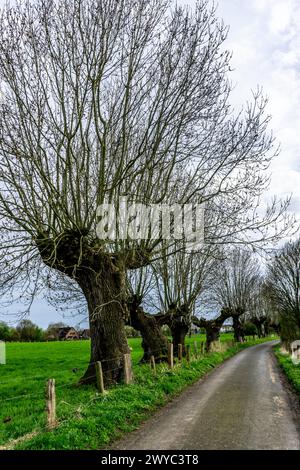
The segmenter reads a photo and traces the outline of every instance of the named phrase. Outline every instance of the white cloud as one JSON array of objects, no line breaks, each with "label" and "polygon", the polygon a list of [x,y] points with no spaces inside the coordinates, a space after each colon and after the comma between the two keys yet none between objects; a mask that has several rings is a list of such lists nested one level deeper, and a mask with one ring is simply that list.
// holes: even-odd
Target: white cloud
[{"label": "white cloud", "polygon": [[249,96],[249,90],[254,89],[260,84],[269,98],[268,110],[273,117],[272,124],[274,133],[281,145],[281,154],[274,161],[271,168],[272,174],[272,180],[270,192],[279,196],[285,196],[289,193],[293,193],[294,197],[293,208],[300,215],[300,84],[300,0],[250,0],[246,2],[239,0],[229,4],[234,4],[236,8],[228,8],[229,0],[219,0],[219,14],[224,17],[226,23],[231,25],[228,47],[233,51],[233,65],[235,69],[233,80],[237,85],[234,90],[233,103],[241,105]]},{"label": "white cloud", "polygon": [[271,9],[270,13],[270,17],[269,26],[271,33],[279,34],[285,31],[288,27],[290,23],[293,9],[293,2],[285,0],[284,3],[282,1],[278,2],[272,2],[275,3]]}]

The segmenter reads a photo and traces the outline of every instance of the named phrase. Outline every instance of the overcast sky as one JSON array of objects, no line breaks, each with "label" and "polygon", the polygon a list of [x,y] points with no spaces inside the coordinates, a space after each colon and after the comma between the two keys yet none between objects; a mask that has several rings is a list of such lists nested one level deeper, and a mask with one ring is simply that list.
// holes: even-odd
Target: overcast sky
[{"label": "overcast sky", "polygon": [[[269,193],[283,197],[293,192],[292,208],[300,217],[300,162],[299,158],[300,144],[300,0],[219,0],[218,13],[230,27],[229,37],[227,41],[227,48],[233,51],[232,67],[235,69],[230,78],[236,86],[233,93],[232,100],[237,108],[251,98],[251,90],[256,90],[258,85],[262,86],[269,99],[268,111],[273,117],[272,126],[274,133],[281,145],[281,154],[272,165],[272,181]],[[38,301],[33,305],[31,319],[40,325],[44,327],[51,321],[61,320],[63,318],[42,301]],[[194,5],[194,0],[179,0],[179,3]],[[71,321],[67,320],[71,324],[75,324],[77,320]]]},{"label": "overcast sky", "polygon": [[227,43],[228,48],[233,51],[233,58],[232,63],[234,70],[231,77],[236,85],[233,95],[234,102],[242,104],[250,95],[251,90],[256,89],[257,85],[262,86],[269,99],[268,111],[273,116],[272,125],[274,133],[281,145],[281,154],[274,162],[272,166],[272,180],[270,192],[283,197],[293,192],[292,209],[300,216],[300,210],[300,101],[300,0],[219,0],[219,12],[225,22],[230,25],[230,31]]}]

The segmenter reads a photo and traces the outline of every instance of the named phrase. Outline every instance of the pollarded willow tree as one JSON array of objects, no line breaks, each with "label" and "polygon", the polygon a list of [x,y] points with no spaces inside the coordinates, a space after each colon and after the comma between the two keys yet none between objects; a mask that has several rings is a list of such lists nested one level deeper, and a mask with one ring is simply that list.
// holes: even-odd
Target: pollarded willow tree
[{"label": "pollarded willow tree", "polygon": [[224,320],[231,317],[233,321],[234,335],[236,341],[243,341],[244,335],[241,317],[246,314],[250,310],[254,293],[257,292],[257,287],[261,281],[261,275],[259,261],[249,249],[235,248],[224,252],[224,259],[220,261],[214,283],[211,287],[210,294],[212,300],[221,310],[221,317],[223,314]]},{"label": "pollarded willow tree", "polygon": [[191,321],[196,300],[204,289],[208,273],[215,261],[216,246],[210,245],[204,245],[196,251],[187,249],[186,243],[176,243],[170,250],[167,245],[162,249],[159,260],[157,260],[147,269],[140,270],[130,277],[129,300],[130,324],[141,333],[144,352],[143,360],[149,360],[152,354],[156,360],[167,360],[167,341],[162,331],[162,326],[167,325],[170,329],[174,346],[174,353],[177,354],[179,344],[183,345],[183,352],[185,352],[185,339],[191,327]]},{"label": "pollarded willow tree", "polygon": [[230,318],[231,312],[226,308],[222,308],[220,312],[217,316],[210,313],[208,316],[199,314],[198,316],[194,315],[192,318],[192,323],[198,327],[204,329],[206,334],[206,342],[205,347],[207,352],[211,351],[215,343],[219,341],[221,328],[225,321]]},{"label": "pollarded willow tree", "polygon": [[247,313],[243,316],[243,321],[252,323],[256,328],[257,334],[259,338],[267,336],[269,333],[271,328],[276,331],[278,331],[279,325],[279,320],[278,315],[272,304],[271,299],[269,285],[265,282],[265,278],[261,276],[261,278],[253,289]]},{"label": "pollarded willow tree", "polygon": [[288,350],[291,342],[300,338],[300,239],[286,243],[269,261],[267,266],[266,285],[269,304],[274,313],[279,316],[281,339]]},{"label": "pollarded willow tree", "polygon": [[175,355],[178,351],[178,345],[181,344],[185,354],[185,339],[191,328],[196,302],[207,287],[207,282],[211,271],[215,263],[218,252],[216,245],[204,244],[200,250],[200,246],[197,251],[190,251],[184,246],[170,257],[168,250],[162,253],[161,260],[154,265],[155,278],[156,282],[156,291],[161,311],[165,313],[160,319],[160,323],[168,325],[171,331],[174,347]]},{"label": "pollarded willow tree", "polygon": [[164,313],[154,307],[151,301],[155,288],[154,273],[151,265],[134,271],[128,272],[127,281],[128,289],[127,302],[129,314],[128,319],[128,324],[140,332],[142,339],[142,346],[144,353],[141,362],[149,361],[152,355],[157,362],[167,361],[167,356],[168,344],[167,339],[162,330],[162,326],[161,321],[164,317]]},{"label": "pollarded willow tree", "polygon": [[[209,8],[207,1],[199,1],[194,11],[180,8],[165,0],[31,0],[2,8],[0,18],[0,144],[1,286],[5,296],[14,289],[26,293],[29,304],[48,276],[48,270],[56,270],[80,286],[88,305],[92,341],[90,363],[83,380],[94,380],[94,361],[103,359],[105,383],[122,380],[122,355],[129,352],[124,329],[124,320],[128,314],[125,298],[125,271],[148,265],[153,254],[159,252],[161,239],[149,237],[141,241],[126,239],[107,240],[97,238],[97,208],[103,203],[114,203],[118,211],[120,196],[127,196],[130,201],[147,204],[202,203],[220,194],[229,199],[235,194],[250,194],[256,200],[267,184],[264,173],[273,155],[273,137],[267,134],[268,117],[264,115],[266,101],[258,94],[244,112],[234,116],[229,107],[230,84],[226,78],[231,55],[223,49],[228,29],[216,17],[214,8]],[[267,220],[276,220],[284,214],[285,204],[277,208],[275,202],[264,218],[255,221],[255,228],[264,228]],[[240,230],[244,233],[253,227],[246,219]]]}]

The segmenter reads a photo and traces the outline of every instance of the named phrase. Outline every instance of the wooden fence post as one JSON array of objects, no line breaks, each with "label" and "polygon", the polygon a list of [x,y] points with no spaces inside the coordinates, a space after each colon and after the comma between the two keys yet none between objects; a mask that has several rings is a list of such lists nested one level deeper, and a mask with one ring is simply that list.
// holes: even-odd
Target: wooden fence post
[{"label": "wooden fence post", "polygon": [[183,348],[182,344],[178,344],[178,361],[181,363],[182,362]]},{"label": "wooden fence post", "polygon": [[150,366],[153,371],[154,375],[156,375],[156,370],[155,357],[152,355],[150,358]]},{"label": "wooden fence post", "polygon": [[95,366],[96,368],[96,369],[97,387],[100,393],[105,393],[103,376],[102,365],[100,361],[97,361]]},{"label": "wooden fence post", "polygon": [[55,383],[55,379],[49,379],[47,383],[46,398],[47,421],[47,426],[49,429],[53,429],[56,425],[57,424],[56,419],[56,400]]},{"label": "wooden fence post", "polygon": [[190,345],[187,345],[186,348],[186,359],[188,366],[190,363]]},{"label": "wooden fence post", "polygon": [[173,348],[173,343],[168,343],[168,362],[170,369],[173,369],[174,365]]},{"label": "wooden fence post", "polygon": [[201,343],[201,353],[203,356],[205,349],[205,343],[203,340]]},{"label": "wooden fence post", "polygon": [[129,354],[124,354],[124,383],[127,385],[131,384],[133,381],[133,376],[131,359],[131,355]]}]

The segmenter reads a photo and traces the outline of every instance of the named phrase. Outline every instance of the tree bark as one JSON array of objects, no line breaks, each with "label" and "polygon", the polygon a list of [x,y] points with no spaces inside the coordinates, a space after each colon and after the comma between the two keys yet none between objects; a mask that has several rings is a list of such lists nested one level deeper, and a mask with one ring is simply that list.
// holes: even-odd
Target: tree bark
[{"label": "tree bark", "polygon": [[263,325],[266,320],[266,318],[252,318],[251,321],[256,327],[258,336],[260,338],[264,337],[263,336]]},{"label": "tree bark", "polygon": [[197,327],[206,329],[206,351],[209,352],[214,342],[219,340],[221,328],[225,320],[226,320],[232,316],[231,310],[227,308],[223,308],[220,313],[219,317],[215,319],[209,320],[202,318],[192,317],[192,321]]},{"label": "tree bark", "polygon": [[189,331],[189,326],[185,323],[184,322],[175,320],[169,326],[171,331],[174,348],[174,355],[178,357],[178,345],[181,344],[182,346],[182,353],[184,357],[186,353],[185,344],[185,338]]},{"label": "tree bark", "polygon": [[96,376],[95,361],[101,361],[105,387],[123,381],[124,377],[124,354],[130,354],[125,331],[126,306],[123,298],[124,292],[124,278],[123,273],[114,266],[109,258],[106,258],[101,267],[101,272],[97,273],[90,269],[81,270],[78,281],[86,298],[88,306],[91,337],[91,343],[90,362],[88,367],[80,382],[83,383],[96,383]]},{"label": "tree bark", "polygon": [[139,303],[137,299],[134,296],[129,303],[130,321],[130,325],[140,332],[142,337],[142,345],[144,352],[141,362],[149,362],[151,356],[154,356],[156,362],[160,362],[167,361],[167,356],[168,346],[167,339],[162,332],[161,327],[155,315],[151,315],[144,312],[142,308],[138,305]]},{"label": "tree bark", "polygon": [[240,343],[244,342],[244,338],[245,338],[243,326],[238,316],[233,316],[233,320],[234,336],[235,341]]},{"label": "tree bark", "polygon": [[270,329],[269,324],[267,321],[262,325],[262,329],[263,337],[265,337],[269,336],[270,332]]},{"label": "tree bark", "polygon": [[164,314],[163,319],[164,323],[169,326],[172,336],[172,340],[174,348],[174,356],[178,356],[178,345],[181,344],[182,346],[182,354],[185,355],[185,339],[190,329],[191,323],[188,307],[183,304],[178,306],[174,305],[170,306],[169,311]]},{"label": "tree bark", "polygon": [[126,299],[125,276],[126,270],[141,267],[149,262],[147,251],[127,251],[126,262],[123,254],[102,253],[100,245],[85,240],[85,234],[75,230],[68,230],[60,235],[58,243],[43,232],[36,239],[37,247],[45,264],[51,268],[58,270],[77,282],[81,288],[86,299],[88,307],[91,338],[91,345],[90,362],[86,372],[79,382],[84,383],[96,383],[95,362],[101,361],[105,386],[121,382],[124,378],[124,354],[130,354],[125,331],[125,324],[129,315]]},{"label": "tree bark", "polygon": [[264,337],[263,336],[262,327],[262,325],[259,321],[256,325],[258,336],[260,338]]},{"label": "tree bark", "polygon": [[206,333],[206,351],[209,352],[211,351],[213,343],[218,341],[220,337],[220,332],[221,326],[210,324],[209,324],[205,327]]}]

